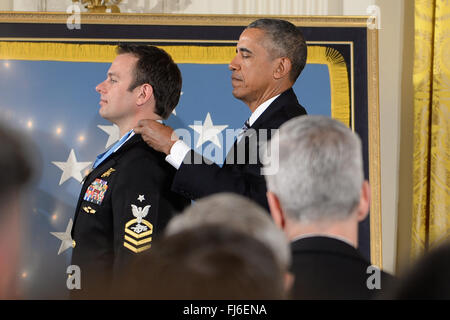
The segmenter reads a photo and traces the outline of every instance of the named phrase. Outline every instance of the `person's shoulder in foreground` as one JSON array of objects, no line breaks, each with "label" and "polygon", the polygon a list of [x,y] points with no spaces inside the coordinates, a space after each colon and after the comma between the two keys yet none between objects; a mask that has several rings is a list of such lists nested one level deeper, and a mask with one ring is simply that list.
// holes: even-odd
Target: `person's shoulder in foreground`
[{"label": "person's shoulder in foreground", "polygon": [[447,236],[446,241],[436,246],[413,262],[412,266],[402,275],[397,283],[387,293],[380,296],[379,298],[384,299],[409,300],[450,300],[450,241]]}]

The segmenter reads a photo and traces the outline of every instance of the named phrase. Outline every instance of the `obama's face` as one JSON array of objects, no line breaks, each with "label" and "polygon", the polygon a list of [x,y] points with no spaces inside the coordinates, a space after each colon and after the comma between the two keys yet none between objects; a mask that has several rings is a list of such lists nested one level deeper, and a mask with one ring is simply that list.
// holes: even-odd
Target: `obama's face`
[{"label": "obama's face", "polygon": [[229,68],[232,73],[231,77],[232,79],[233,95],[244,102],[249,106],[260,100],[266,95],[271,86],[274,82],[273,74],[278,62],[270,54],[266,47],[263,45],[266,40],[264,31],[256,28],[249,28],[244,30],[239,39],[236,49],[236,55],[230,63]]}]

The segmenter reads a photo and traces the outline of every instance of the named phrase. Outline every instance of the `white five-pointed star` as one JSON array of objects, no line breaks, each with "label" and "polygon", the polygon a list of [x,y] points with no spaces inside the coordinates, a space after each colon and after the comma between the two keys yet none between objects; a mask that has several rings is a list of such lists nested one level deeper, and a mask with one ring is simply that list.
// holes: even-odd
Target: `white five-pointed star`
[{"label": "white five-pointed star", "polygon": [[139,195],[137,200],[141,202],[145,200],[145,199],[144,195]]},{"label": "white five-pointed star", "polygon": [[69,156],[66,162],[51,162],[63,171],[59,184],[60,185],[72,177],[81,183],[83,177],[81,171],[91,164],[93,162],[77,162],[74,150],[71,149]]},{"label": "white five-pointed star", "polygon": [[65,232],[50,232],[52,235],[56,237],[62,241],[58,252],[58,255],[71,247],[73,247],[73,241],[71,237],[71,232],[73,223],[72,219],[70,219]]},{"label": "white five-pointed star", "polygon": [[109,126],[107,125],[98,125],[97,127],[104,131],[105,132],[109,135],[105,148],[106,149],[108,148],[120,139],[120,131],[118,126],[114,124]]},{"label": "white five-pointed star", "polygon": [[193,130],[200,134],[196,147],[200,147],[204,142],[210,141],[219,147],[222,147],[218,138],[217,135],[226,128],[229,126],[227,125],[213,125],[213,123],[209,112],[208,112],[203,125],[189,125]]}]

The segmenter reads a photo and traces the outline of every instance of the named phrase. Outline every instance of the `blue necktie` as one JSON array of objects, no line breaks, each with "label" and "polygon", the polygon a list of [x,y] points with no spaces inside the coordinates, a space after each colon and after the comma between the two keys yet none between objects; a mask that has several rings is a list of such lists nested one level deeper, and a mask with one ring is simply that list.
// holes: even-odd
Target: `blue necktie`
[{"label": "blue necktie", "polygon": [[98,155],[93,165],[93,169],[94,169],[107,158],[120,146],[125,142],[133,131],[134,130],[131,130],[126,134],[108,150]]},{"label": "blue necktie", "polygon": [[250,128],[249,121],[250,120],[246,120],[242,128],[242,129],[244,132],[244,133]]}]

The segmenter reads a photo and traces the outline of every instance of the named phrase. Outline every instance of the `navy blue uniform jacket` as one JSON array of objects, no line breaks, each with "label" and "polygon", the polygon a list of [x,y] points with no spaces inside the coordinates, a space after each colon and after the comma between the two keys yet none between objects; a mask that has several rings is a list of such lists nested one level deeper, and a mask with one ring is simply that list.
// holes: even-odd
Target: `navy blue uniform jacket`
[{"label": "navy blue uniform jacket", "polygon": [[155,236],[162,232],[171,217],[190,204],[189,200],[175,193],[170,190],[175,170],[172,166],[165,161],[165,155],[149,148],[139,135],[135,135],[123,145],[90,173],[86,178],[82,187],[75,214],[74,223],[72,230],[72,238],[75,242],[72,258],[72,264],[81,267],[81,291],[71,290],[75,293],[85,293],[85,297],[105,297],[105,293],[116,277],[123,277],[125,272],[130,272],[127,267],[140,253],[150,249]]}]

